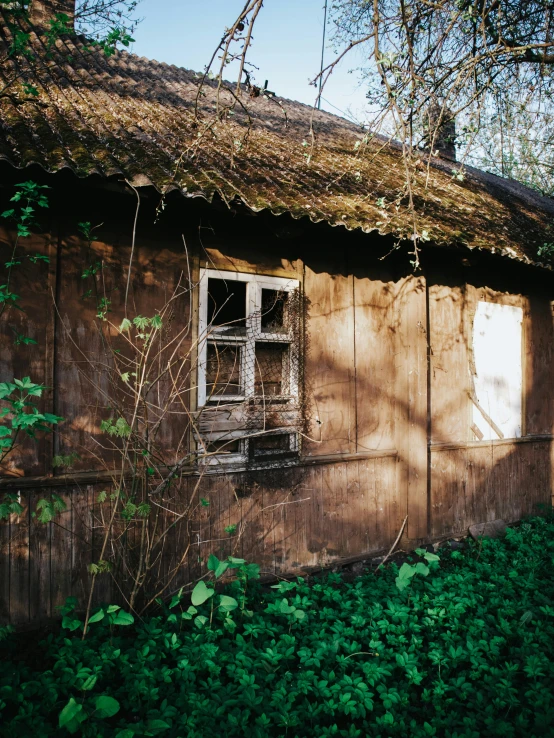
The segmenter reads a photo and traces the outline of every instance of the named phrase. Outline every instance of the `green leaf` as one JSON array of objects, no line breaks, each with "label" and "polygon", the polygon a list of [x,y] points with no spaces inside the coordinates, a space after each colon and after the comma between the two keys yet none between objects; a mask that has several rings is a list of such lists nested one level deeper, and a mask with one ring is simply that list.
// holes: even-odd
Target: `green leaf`
[{"label": "green leaf", "polygon": [[119,331],[122,332],[129,331],[132,326],[132,324],[130,320],[126,318],[124,318],[119,327]]},{"label": "green leaf", "polygon": [[220,563],[219,559],[214,554],[210,554],[207,565],[208,570],[212,571],[216,571]]},{"label": "green leaf", "polygon": [[279,611],[284,614],[290,614],[294,612],[295,608],[293,605],[289,605],[288,603],[288,599],[284,598],[280,601],[279,607]]},{"label": "green leaf", "polygon": [[157,733],[171,728],[171,725],[166,722],[166,721],[159,719],[148,720],[147,727],[149,732],[155,731]]},{"label": "green leaf", "polygon": [[101,621],[104,617],[105,613],[103,609],[100,609],[94,614],[90,617],[88,622],[90,624]]},{"label": "green leaf", "polygon": [[172,609],[177,606],[180,602],[182,598],[182,594],[183,588],[181,588],[178,593],[173,596],[171,601],[169,605],[169,609]]},{"label": "green leaf", "polygon": [[215,577],[218,578],[222,576],[229,567],[229,566],[228,562],[224,561],[218,563],[218,565],[214,573]]},{"label": "green leaf", "polygon": [[68,629],[70,631],[74,631],[81,627],[82,627],[83,623],[79,619],[73,618],[67,615],[62,618],[62,628]]},{"label": "green leaf", "polygon": [[421,574],[423,576],[427,576],[429,573],[429,569],[426,565],[419,561],[416,565],[415,569],[415,573]]},{"label": "green leaf", "polygon": [[253,563],[249,563],[242,567],[241,570],[246,576],[248,580],[258,579],[260,575],[260,565]]},{"label": "green leaf", "polygon": [[427,552],[424,554],[424,558],[429,562],[433,562],[440,561],[440,557],[438,555],[431,553]]},{"label": "green leaf", "polygon": [[196,626],[196,627],[201,628],[208,622],[208,618],[200,615],[195,618],[194,622]]},{"label": "green leaf", "polygon": [[204,581],[199,581],[194,588],[191,595],[191,601],[194,606],[199,606],[205,602],[214,595],[214,590],[207,587]]},{"label": "green leaf", "polygon": [[141,331],[143,330],[150,325],[151,321],[148,317],[141,316],[136,316],[131,323]]},{"label": "green leaf", "polygon": [[96,699],[95,706],[95,710],[97,714],[97,717],[104,718],[109,718],[117,714],[120,708],[119,702],[115,699],[106,695],[101,695]]},{"label": "green leaf", "polygon": [[238,607],[238,603],[236,599],[232,597],[225,595],[221,595],[219,600],[221,608],[227,612],[231,612]]},{"label": "green leaf", "polygon": [[59,727],[65,727],[79,715],[83,710],[82,704],[77,703],[73,697],[71,697],[66,705],[62,710],[59,715],[59,722],[58,720]]},{"label": "green leaf", "polygon": [[81,688],[82,691],[89,691],[93,689],[97,681],[98,677],[95,675],[90,675],[84,682]]},{"label": "green leaf", "polygon": [[410,579],[414,576],[416,571],[414,567],[408,563],[404,563],[400,569],[398,577],[401,579]]},{"label": "green leaf", "polygon": [[123,626],[128,626],[134,624],[134,618],[132,614],[120,610],[114,617],[112,621],[113,624]]},{"label": "green leaf", "polygon": [[0,385],[0,400],[4,399],[10,395],[10,394],[16,390],[16,386],[14,383],[6,382],[2,382]]},{"label": "green leaf", "polygon": [[402,591],[408,587],[412,578],[416,572],[416,567],[406,563],[404,563],[400,569],[399,573],[395,580],[395,584],[399,591]]}]

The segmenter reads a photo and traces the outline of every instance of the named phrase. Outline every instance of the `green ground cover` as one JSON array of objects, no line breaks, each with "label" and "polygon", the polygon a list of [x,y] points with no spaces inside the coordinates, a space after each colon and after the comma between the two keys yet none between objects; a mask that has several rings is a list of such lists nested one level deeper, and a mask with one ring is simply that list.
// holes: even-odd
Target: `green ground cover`
[{"label": "green ground cover", "polygon": [[23,661],[21,636],[8,635],[0,645],[0,735],[10,738],[74,735],[126,738],[149,736],[198,738],[288,736],[292,738],[346,736],[479,738],[483,736],[554,736],[554,518],[535,518],[509,530],[505,540],[471,543],[465,551],[440,549],[440,563],[413,556],[411,573],[395,564],[347,583],[336,573],[309,584],[302,579],[270,589],[249,581],[245,598],[243,588],[248,573],[226,588],[223,596],[197,589],[196,608],[178,597],[146,619],[129,624],[130,616],[112,607],[100,611],[83,642],[78,619],[69,610],[65,616],[65,628],[30,647],[28,634]]}]

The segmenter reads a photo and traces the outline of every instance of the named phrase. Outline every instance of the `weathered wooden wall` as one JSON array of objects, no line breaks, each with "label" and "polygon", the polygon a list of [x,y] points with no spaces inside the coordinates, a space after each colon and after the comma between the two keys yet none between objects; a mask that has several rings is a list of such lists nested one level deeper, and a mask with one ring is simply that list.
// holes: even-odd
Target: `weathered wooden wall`
[{"label": "weathered wooden wall", "polygon": [[[408,514],[403,546],[465,532],[470,524],[501,517],[512,522],[551,500],[553,463],[554,385],[552,287],[532,276],[518,278],[508,267],[465,269],[455,255],[445,264],[431,252],[420,275],[410,274],[405,253],[379,260],[390,246],[362,235],[264,217],[248,218],[190,205],[173,215],[174,222],[156,230],[145,215],[137,232],[135,259],[139,266],[130,288],[133,314],[153,315],[188,269],[181,233],[185,236],[193,277],[200,265],[298,278],[302,282],[306,305],[307,350],[304,365],[309,425],[298,464],[284,469],[203,475],[198,493],[210,499],[210,507],[199,508],[188,530],[178,526],[165,541],[158,565],[160,579],[168,576],[189,542],[192,551],[168,591],[203,574],[208,553],[237,553],[260,564],[264,573],[295,571],[388,549]],[[0,487],[18,493],[25,514],[0,523],[0,620],[23,625],[48,619],[69,594],[83,601],[89,580],[88,565],[99,559],[98,492],[106,487],[99,474],[111,462],[107,451],[98,459],[99,424],[109,411],[101,391],[105,377],[84,358],[102,356],[101,338],[94,330],[94,310],[83,299],[82,265],[97,257],[110,265],[112,321],[124,317],[123,292],[130,255],[134,200],[117,201],[109,217],[100,215],[109,205],[92,197],[77,199],[73,221],[52,216],[46,236],[36,238],[35,250],[50,254],[51,262],[21,285],[27,313],[1,324],[0,381],[26,373],[52,387],[43,402],[68,419],[56,436],[25,447],[10,469],[21,478],[0,480]],[[471,441],[468,369],[472,311],[477,299],[505,301],[525,307],[525,438],[488,443]],[[44,490],[56,490],[68,507],[56,523],[41,526],[30,514]],[[92,219],[90,207],[106,221],[91,251],[71,223]],[[52,471],[52,455],[77,449],[82,459],[69,480]],[[10,341],[11,320],[40,342],[26,353]],[[178,419],[164,430],[168,461],[182,431]],[[107,573],[99,578],[98,601],[118,597]],[[190,318],[188,298],[176,302],[174,320],[183,323]],[[183,479],[179,494],[188,500],[199,480],[196,474]],[[240,526],[239,545],[223,531],[231,522]],[[8,244],[13,234],[0,236]]]}]

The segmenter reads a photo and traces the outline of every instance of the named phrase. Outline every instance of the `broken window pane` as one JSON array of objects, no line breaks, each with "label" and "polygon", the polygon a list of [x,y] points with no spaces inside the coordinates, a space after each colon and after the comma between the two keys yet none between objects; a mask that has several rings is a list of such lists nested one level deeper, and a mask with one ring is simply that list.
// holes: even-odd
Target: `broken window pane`
[{"label": "broken window pane", "polygon": [[254,390],[256,395],[270,396],[281,395],[287,391],[286,383],[283,378],[286,376],[286,370],[288,354],[288,346],[284,344],[260,343],[255,343],[255,386]]},{"label": "broken window pane", "polygon": [[261,319],[261,327],[264,332],[284,332],[286,329],[286,312],[288,293],[283,291],[262,288]]},{"label": "broken window pane", "polygon": [[226,281],[222,279],[208,278],[208,325],[226,328],[228,333],[244,333],[246,324],[246,283],[239,281]]},{"label": "broken window pane", "polygon": [[250,439],[250,454],[253,456],[266,456],[281,455],[291,451],[291,438],[289,434],[279,434],[277,435],[267,435],[256,437]]},{"label": "broken window pane", "polygon": [[238,454],[240,450],[239,440],[235,439],[231,439],[227,440],[220,440],[207,443],[206,450],[208,454],[216,454],[220,455],[227,454]]},{"label": "broken window pane", "polygon": [[232,345],[217,344],[217,345],[212,344],[207,346],[206,379],[206,385],[207,397],[214,396],[242,395],[242,390],[240,379],[240,347]]}]

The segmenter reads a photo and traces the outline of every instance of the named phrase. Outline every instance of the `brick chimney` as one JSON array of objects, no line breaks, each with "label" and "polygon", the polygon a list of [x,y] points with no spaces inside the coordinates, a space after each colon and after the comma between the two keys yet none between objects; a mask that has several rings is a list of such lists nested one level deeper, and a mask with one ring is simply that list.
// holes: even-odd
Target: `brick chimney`
[{"label": "brick chimney", "polygon": [[31,0],[29,11],[29,18],[32,25],[36,28],[49,28],[50,24],[50,20],[54,19],[57,13],[63,13],[69,17],[69,25],[73,28],[76,0]]},{"label": "brick chimney", "polygon": [[456,135],[455,120],[450,110],[434,102],[429,107],[427,114],[427,148],[437,153],[439,157],[447,160],[456,161]]}]

